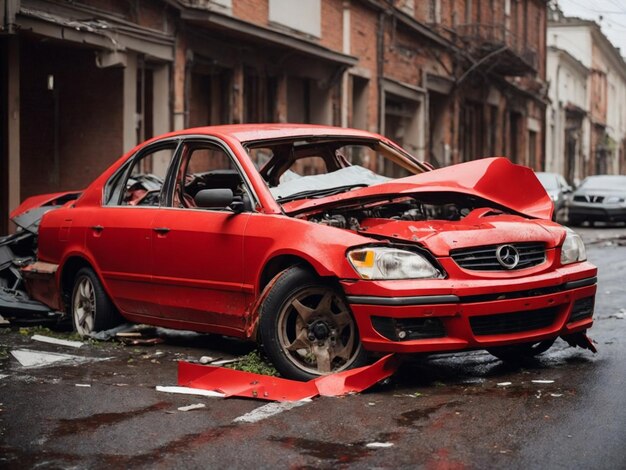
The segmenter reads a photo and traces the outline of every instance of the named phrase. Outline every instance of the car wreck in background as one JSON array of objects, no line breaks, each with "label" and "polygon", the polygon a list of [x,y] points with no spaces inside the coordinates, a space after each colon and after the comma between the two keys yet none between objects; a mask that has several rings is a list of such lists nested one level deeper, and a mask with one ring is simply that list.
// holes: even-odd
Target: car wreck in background
[{"label": "car wreck in background", "polygon": [[[582,240],[573,232],[551,221],[554,205],[531,170],[500,158],[484,159],[436,170],[412,157],[384,137],[363,131],[309,125],[240,125],[190,129],[155,138],[135,148],[110,167],[81,194],[29,199],[13,214],[18,218],[41,209],[36,259],[21,268],[30,296],[56,311],[67,312],[81,336],[113,327],[123,319],[152,325],[214,333],[258,341],[282,376],[304,380],[365,364],[369,355],[387,352],[413,354],[484,348],[503,360],[540,354],[560,336],[573,345],[595,350],[585,333],[592,325],[597,269],[587,262]],[[61,208],[44,207],[51,201]]]}]

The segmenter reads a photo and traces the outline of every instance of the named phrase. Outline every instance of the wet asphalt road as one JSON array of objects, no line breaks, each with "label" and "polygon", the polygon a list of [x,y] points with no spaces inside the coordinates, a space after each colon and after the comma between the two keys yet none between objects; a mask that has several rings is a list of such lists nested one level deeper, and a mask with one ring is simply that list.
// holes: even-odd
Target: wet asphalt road
[{"label": "wet asphalt road", "polygon": [[[207,335],[169,336],[165,344],[151,347],[128,347],[106,342],[77,349],[38,343],[12,329],[0,329],[0,393],[0,468],[281,468],[380,467],[442,469],[480,468],[611,469],[626,468],[626,351],[623,333],[626,329],[626,228],[596,229],[579,229],[587,242],[589,259],[600,268],[594,327],[589,331],[600,353],[570,348],[561,339],[544,355],[519,367],[506,366],[483,351],[427,358],[406,362],[390,382],[359,395],[342,398],[321,398],[255,423],[240,423],[233,420],[266,404],[255,400],[193,397],[156,392],[155,385],[176,385],[176,360],[196,360],[203,355],[230,357],[248,352],[251,345]],[[24,368],[6,352],[19,348],[66,353],[97,361],[74,365]],[[207,407],[182,413],[177,407],[201,402]],[[386,443],[392,447],[368,448],[373,442]],[[554,381],[542,384],[532,380]]]}]

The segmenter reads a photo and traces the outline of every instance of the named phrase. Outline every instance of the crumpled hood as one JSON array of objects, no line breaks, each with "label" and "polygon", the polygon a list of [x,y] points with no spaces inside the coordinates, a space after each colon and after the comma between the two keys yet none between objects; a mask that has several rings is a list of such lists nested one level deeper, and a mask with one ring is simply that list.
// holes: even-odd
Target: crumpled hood
[{"label": "crumpled hood", "polygon": [[553,203],[534,173],[530,168],[514,164],[502,157],[482,159],[455,165],[392,181],[323,198],[297,200],[283,205],[283,209],[290,214],[301,213],[311,209],[317,209],[336,206],[351,202],[358,202],[359,199],[368,200],[380,195],[405,195],[423,192],[456,192],[480,197],[530,217],[550,219],[553,211]]},{"label": "crumpled hood", "polygon": [[375,238],[383,238],[400,242],[406,241],[421,244],[436,256],[448,256],[451,250],[462,248],[519,242],[542,242],[546,244],[546,248],[552,248],[559,245],[566,232],[562,227],[538,220],[530,221],[519,216],[505,215],[493,215],[489,209],[476,209],[461,221],[454,221],[431,220],[427,221],[412,221],[381,219],[365,219],[361,224],[361,234],[365,236],[371,236]]}]

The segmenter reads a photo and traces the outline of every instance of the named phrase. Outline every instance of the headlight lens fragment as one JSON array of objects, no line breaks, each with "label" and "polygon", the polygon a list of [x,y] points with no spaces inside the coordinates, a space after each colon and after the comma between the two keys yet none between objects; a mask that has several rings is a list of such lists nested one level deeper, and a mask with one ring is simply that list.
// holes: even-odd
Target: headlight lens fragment
[{"label": "headlight lens fragment", "polygon": [[586,260],[586,250],[583,242],[580,236],[570,229],[567,229],[567,233],[561,249],[561,264],[565,265]]},{"label": "headlight lens fragment", "polygon": [[400,249],[388,247],[369,247],[351,250],[348,254],[348,260],[362,279],[379,280],[404,279],[414,279],[437,278],[442,277],[440,272],[423,256],[417,253]]}]

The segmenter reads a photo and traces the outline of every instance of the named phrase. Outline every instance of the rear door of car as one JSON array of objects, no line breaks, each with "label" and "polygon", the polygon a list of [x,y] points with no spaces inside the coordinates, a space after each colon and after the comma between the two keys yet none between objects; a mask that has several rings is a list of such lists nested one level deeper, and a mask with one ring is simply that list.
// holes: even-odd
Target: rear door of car
[{"label": "rear door of car", "polygon": [[198,208],[193,200],[198,191],[205,189],[230,189],[236,194],[249,199],[250,193],[241,169],[226,145],[208,138],[188,138],[182,147],[171,195],[166,206],[159,210],[152,223],[153,280],[155,284],[160,316],[174,321],[185,322],[187,328],[193,329],[194,325],[213,325],[212,330],[228,334],[236,334],[244,328],[243,313],[251,295],[243,289],[243,242],[246,225],[250,216],[251,205],[247,202],[245,211],[236,213],[229,208]]}]

